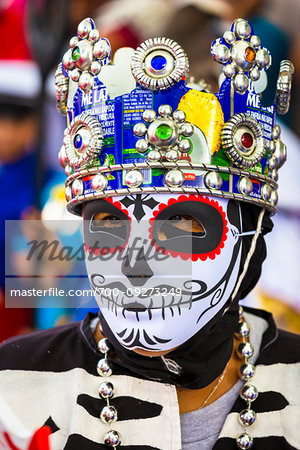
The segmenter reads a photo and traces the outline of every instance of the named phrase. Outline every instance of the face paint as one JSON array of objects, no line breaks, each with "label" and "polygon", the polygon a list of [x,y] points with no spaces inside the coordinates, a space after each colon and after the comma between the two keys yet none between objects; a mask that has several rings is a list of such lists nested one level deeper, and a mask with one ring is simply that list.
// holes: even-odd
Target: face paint
[{"label": "face paint", "polygon": [[145,196],[137,195],[96,200],[86,204],[84,212],[84,233],[87,271],[101,312],[114,335],[123,346],[130,349],[145,349],[151,351],[165,351],[179,346],[195,334],[221,310],[235,287],[239,269],[241,250],[241,218],[238,204],[232,201],[192,195],[150,194]]}]

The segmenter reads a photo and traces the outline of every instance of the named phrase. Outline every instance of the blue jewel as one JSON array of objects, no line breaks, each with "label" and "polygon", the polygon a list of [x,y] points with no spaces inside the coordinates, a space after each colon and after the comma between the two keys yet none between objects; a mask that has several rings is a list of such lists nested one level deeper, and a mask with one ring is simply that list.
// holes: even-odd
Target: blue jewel
[{"label": "blue jewel", "polygon": [[165,67],[167,63],[165,56],[157,55],[152,58],[151,63],[152,68],[156,71],[160,71],[165,68]]},{"label": "blue jewel", "polygon": [[80,149],[82,145],[82,138],[80,134],[76,134],[75,138],[74,139],[74,145],[76,149]]}]

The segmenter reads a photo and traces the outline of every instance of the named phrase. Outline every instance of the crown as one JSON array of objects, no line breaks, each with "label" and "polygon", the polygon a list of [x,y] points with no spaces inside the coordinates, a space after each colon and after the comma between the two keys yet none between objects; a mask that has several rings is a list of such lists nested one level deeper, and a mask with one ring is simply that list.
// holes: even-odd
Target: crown
[{"label": "crown", "polygon": [[65,131],[59,158],[67,176],[65,191],[68,210],[80,215],[82,203],[99,198],[128,194],[175,193],[203,194],[253,203],[275,213],[278,200],[278,170],[286,160],[287,150],[280,138],[280,126],[275,123],[276,113],[285,114],[289,107],[293,65],[289,60],[281,61],[274,103],[268,107],[262,107],[260,98],[261,88],[272,58],[246,19],[237,19],[223,36],[212,43],[211,52],[213,59],[223,65],[223,80],[218,93],[211,93],[194,84],[190,88],[186,78],[189,68],[188,59],[184,50],[175,41],[163,37],[145,40],[136,50],[122,49],[117,52],[113,63],[110,62],[111,48],[108,40],[100,36],[92,19],[87,18],[79,24],[76,36],[70,40],[70,48],[65,54],[56,71],[56,97],[58,110],[67,117],[68,126]]}]

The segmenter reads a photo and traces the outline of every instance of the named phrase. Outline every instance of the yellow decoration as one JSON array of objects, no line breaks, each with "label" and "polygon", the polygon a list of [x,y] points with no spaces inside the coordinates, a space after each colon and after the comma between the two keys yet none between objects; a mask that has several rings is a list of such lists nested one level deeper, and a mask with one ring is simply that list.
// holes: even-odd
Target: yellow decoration
[{"label": "yellow decoration", "polygon": [[187,121],[192,123],[200,129],[204,134],[207,140],[211,154],[213,155],[219,148],[221,139],[220,138],[221,130],[224,124],[224,115],[220,103],[214,94],[206,93],[191,89],[182,97],[177,108],[185,112]]}]

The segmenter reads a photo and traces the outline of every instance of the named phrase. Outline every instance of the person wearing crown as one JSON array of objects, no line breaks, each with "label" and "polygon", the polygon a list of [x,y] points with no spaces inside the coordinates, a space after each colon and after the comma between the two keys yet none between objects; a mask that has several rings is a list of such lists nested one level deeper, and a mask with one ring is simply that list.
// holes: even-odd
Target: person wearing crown
[{"label": "person wearing crown", "polygon": [[36,429],[46,424],[51,428],[50,444],[53,449],[100,449],[105,448],[141,450],[293,449],[300,448],[299,425],[299,337],[276,329],[271,315],[264,311],[239,307],[239,301],[251,291],[259,278],[266,253],[264,235],[272,230],[271,214],[276,213],[278,170],[286,160],[286,148],[280,138],[280,127],[275,121],[276,113],[284,113],[288,110],[293,65],[285,60],[280,66],[275,103],[265,108],[260,102],[261,83],[271,62],[271,56],[246,20],[235,19],[230,30],[212,44],[212,57],[223,66],[224,79],[218,93],[206,93],[187,83],[188,59],[180,45],[168,38],[148,39],[135,50],[125,50],[110,66],[110,44],[99,34],[90,18],[79,23],[77,33],[56,72],[57,106],[68,122],[59,156],[66,173],[66,198],[69,212],[82,216],[87,273],[100,311],[98,315],[90,314],[81,322],[9,340],[2,345],[0,378],[5,400],[30,428]]}]

